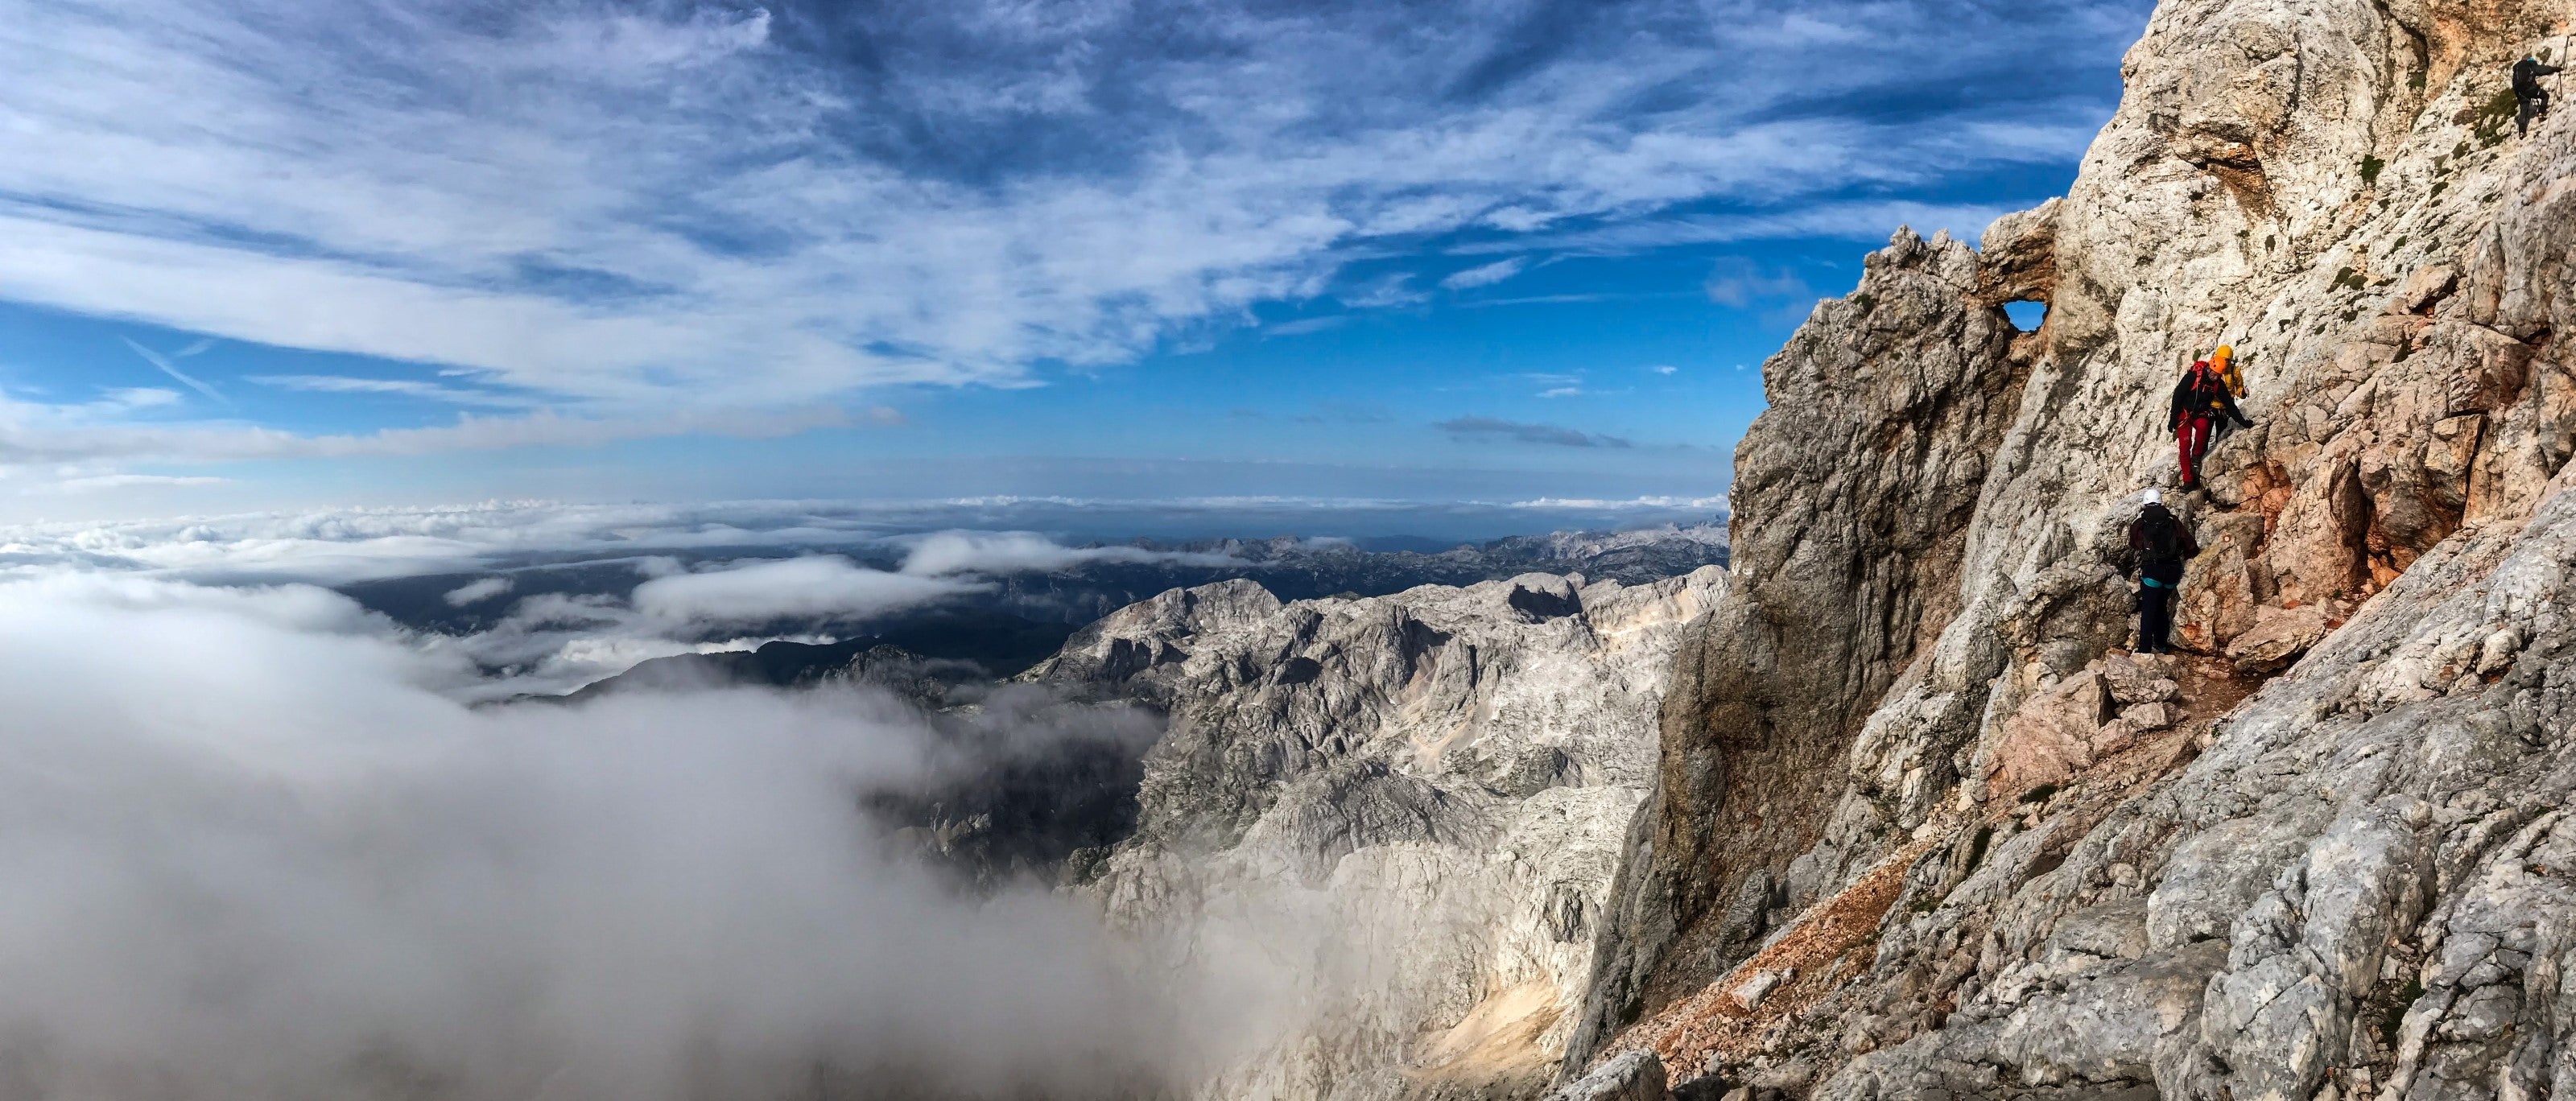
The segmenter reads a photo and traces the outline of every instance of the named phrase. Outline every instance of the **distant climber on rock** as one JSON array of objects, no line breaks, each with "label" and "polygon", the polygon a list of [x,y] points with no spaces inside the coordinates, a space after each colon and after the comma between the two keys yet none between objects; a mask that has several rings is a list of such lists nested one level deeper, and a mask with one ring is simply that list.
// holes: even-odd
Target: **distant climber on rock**
[{"label": "distant climber on rock", "polygon": [[2527,136],[2528,123],[2535,118],[2545,118],[2550,102],[2550,92],[2539,83],[2539,78],[2561,72],[2561,68],[2544,64],[2533,56],[2526,56],[2512,66],[2512,89],[2517,101],[2517,136]]},{"label": "distant climber on rock", "polygon": [[2195,361],[2174,387],[2170,404],[2168,430],[2177,434],[2183,490],[2199,488],[2199,464],[2211,445],[2213,426],[2222,418],[2249,429],[2253,423],[2240,412],[2228,385],[2208,361]]},{"label": "distant climber on rock", "polygon": [[2128,528],[2128,538],[2140,584],[2137,596],[2139,631],[2135,652],[2145,654],[2173,653],[2170,637],[2174,597],[2183,578],[2185,561],[2199,553],[2199,547],[2184,523],[2162,503],[2159,490],[2148,489],[2139,515]]}]

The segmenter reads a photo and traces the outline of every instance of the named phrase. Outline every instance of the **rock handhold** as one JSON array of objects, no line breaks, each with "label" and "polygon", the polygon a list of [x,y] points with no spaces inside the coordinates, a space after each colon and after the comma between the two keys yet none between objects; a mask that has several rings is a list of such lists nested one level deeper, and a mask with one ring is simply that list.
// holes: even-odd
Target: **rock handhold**
[{"label": "rock handhold", "polygon": [[2287,667],[2323,638],[2330,630],[2325,609],[2314,605],[2288,610],[2263,609],[2258,614],[2256,626],[2227,646],[2226,655],[2240,673],[2267,674]]},{"label": "rock handhold", "polygon": [[2178,709],[2165,702],[2157,701],[2134,704],[2122,710],[2120,718],[2135,725],[2137,729],[2144,731],[2162,729],[2173,725],[2180,716]]},{"label": "rock handhold", "polygon": [[2524,645],[2524,634],[2519,628],[2508,625],[2491,633],[2483,640],[2475,672],[2483,677],[2497,674],[2510,667]]},{"label": "rock handhold", "polygon": [[2102,674],[2089,669],[2078,672],[2029,700],[2003,723],[1990,752],[1987,769],[1989,795],[2010,795],[2038,785],[2060,783],[2094,761],[2093,743],[2111,710],[2112,695]]},{"label": "rock handhold", "polygon": [[2178,684],[2159,669],[2141,659],[2127,655],[2114,654],[2101,662],[2098,670],[2115,701],[2125,706],[2171,700],[2179,694]]},{"label": "rock handhold", "polygon": [[2419,268],[2411,273],[2387,303],[2386,313],[2401,315],[2427,312],[2444,297],[2451,293],[2457,283],[2458,272],[2450,266],[2435,264]]}]

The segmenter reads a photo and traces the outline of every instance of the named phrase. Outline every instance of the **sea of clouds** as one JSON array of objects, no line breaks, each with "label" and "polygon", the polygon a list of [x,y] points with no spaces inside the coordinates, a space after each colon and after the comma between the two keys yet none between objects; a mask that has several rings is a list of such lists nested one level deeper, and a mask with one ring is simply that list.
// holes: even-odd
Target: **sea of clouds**
[{"label": "sea of clouds", "polygon": [[[614,693],[576,705],[503,701],[570,689],[663,654],[757,646],[783,622],[893,615],[969,598],[1016,575],[1111,563],[1243,566],[1219,553],[1067,542],[1028,530],[961,525],[1028,515],[1021,501],[890,508],[762,502],[690,506],[509,503],[0,528],[0,854],[0,1096],[315,1099],[1104,1099],[1155,1095],[1295,1031],[1294,968],[1327,954],[1334,931],[1271,917],[1187,936],[1235,949],[1185,954],[1103,925],[1089,900],[1030,882],[968,890],[865,808],[886,793],[936,794],[1014,754],[1100,735],[1039,707],[983,708],[977,738],[961,743],[912,704],[861,686],[793,693],[717,686]],[[334,588],[420,579],[433,607],[493,612],[476,631],[444,634],[397,621]],[[550,591],[535,572],[568,567],[613,573],[607,592]]]},{"label": "sea of clouds", "polygon": [[426,646],[341,595],[303,584],[231,587],[89,571],[0,581],[0,879],[0,1093],[11,1097],[360,1098],[1112,1097],[1186,1077],[1260,1027],[1259,979],[1146,967],[1078,899],[1029,885],[977,896],[894,853],[854,793],[932,784],[968,768],[906,704],[856,689],[796,694],[741,690],[624,694],[579,706],[470,706],[477,668],[456,651]]}]

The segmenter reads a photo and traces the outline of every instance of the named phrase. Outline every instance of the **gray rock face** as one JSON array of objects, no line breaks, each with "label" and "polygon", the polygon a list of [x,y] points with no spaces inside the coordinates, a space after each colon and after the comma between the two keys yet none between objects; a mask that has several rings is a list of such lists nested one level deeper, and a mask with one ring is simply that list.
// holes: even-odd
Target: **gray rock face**
[{"label": "gray rock face", "polygon": [[[1665,708],[1659,793],[1627,856],[1571,1071],[1621,1051],[1655,1050],[1678,1081],[1712,1073],[1814,1097],[2466,1098],[2576,1096],[2575,858],[2576,731],[2576,360],[2576,118],[2563,111],[2520,141],[2494,111],[2508,62],[2563,31],[2563,5],[2166,0],[2125,65],[2129,93],[2066,198],[1990,229],[1983,254],[1901,232],[1847,300],[1826,303],[1765,371],[1773,404],[1738,451],[1738,595],[1687,642]],[[2181,594],[2180,641],[2232,660],[2105,657],[2131,629],[2123,531],[2142,487],[2162,485],[2204,545]],[[2164,409],[2178,369],[2223,341],[2238,349],[2256,427],[2225,436],[2207,460],[2206,493],[2181,494]],[[1991,331],[1990,305],[2009,296],[2045,298],[2048,321],[2030,338]],[[1798,971],[1748,1010],[1716,996],[1785,961]]]},{"label": "gray rock face", "polygon": [[1177,590],[1123,610],[1080,633],[1028,678],[1142,697],[1170,713],[1169,731],[1147,756],[1138,826],[1088,884],[1114,920],[1204,962],[1277,981],[1269,1040],[1200,1088],[1198,1096],[1230,1099],[1537,1098],[1550,1086],[1592,969],[1594,945],[1618,856],[1655,773],[1655,720],[1674,651],[1686,627],[1729,599],[1725,572],[1711,568],[1637,587],[1540,573],[1463,588],[1428,586],[1385,597],[1279,602],[1248,581]]},{"label": "gray rock face", "polygon": [[[1579,1058],[1648,1004],[1715,976],[1704,964],[1742,958],[1772,908],[1812,899],[1815,881],[1791,867],[1840,789],[1841,764],[1862,719],[1955,612],[1956,573],[1993,446],[2011,420],[2036,340],[2019,336],[1998,305],[2031,275],[1989,267],[1964,243],[1903,233],[1868,261],[1860,289],[1844,301],[1827,301],[1765,372],[1769,406],[1736,454],[1732,562],[1738,599],[1722,607],[1685,640],[1664,713],[1658,802],[1621,883],[1604,981],[1587,1006],[1575,1048]],[[2044,223],[2025,219],[2023,252],[2043,256],[2050,240]],[[1714,913],[1725,920],[1685,945],[1673,939]]]}]

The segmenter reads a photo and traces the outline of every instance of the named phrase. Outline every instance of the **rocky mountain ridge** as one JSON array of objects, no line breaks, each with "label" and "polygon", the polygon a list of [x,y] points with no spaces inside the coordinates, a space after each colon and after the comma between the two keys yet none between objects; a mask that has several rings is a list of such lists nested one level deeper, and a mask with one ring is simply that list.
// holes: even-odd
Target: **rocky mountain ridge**
[{"label": "rocky mountain ridge", "polygon": [[[2559,3],[2165,0],[2124,65],[2128,93],[2067,196],[1989,228],[1982,247],[1902,232],[1764,368],[1772,404],[1738,449],[1733,597],[1688,632],[1662,712],[1658,783],[1622,857],[1593,986],[1564,1070],[1570,1096],[2282,1099],[2576,1097],[2576,823],[2576,614],[2576,370],[2563,349],[2576,309],[2576,120],[2564,111],[2514,138],[2502,75],[2523,52],[2561,45],[2570,13]],[[2189,659],[2132,659],[2123,528],[2149,486],[2178,501],[2204,547],[2180,593]],[[2179,494],[2164,401],[2179,368],[2223,341],[2239,349],[2256,427],[2224,438],[2209,457],[2206,495]],[[2013,336],[1996,307],[2014,299],[2048,303],[2037,333]]]},{"label": "rocky mountain ridge", "polygon": [[1201,964],[1227,961],[1280,978],[1275,1038],[1195,1090],[1203,1098],[1530,1097],[1552,1081],[1591,971],[1593,945],[1622,839],[1653,778],[1653,720],[1672,653],[1686,625],[1726,598],[1725,573],[1711,566],[1643,585],[1538,573],[1463,587],[1425,586],[1382,597],[1282,601],[1248,580],[1167,592],[1086,627],[1024,681],[1147,702],[1169,716],[1167,731],[1146,757],[1136,831],[1087,874],[1110,919]]}]

